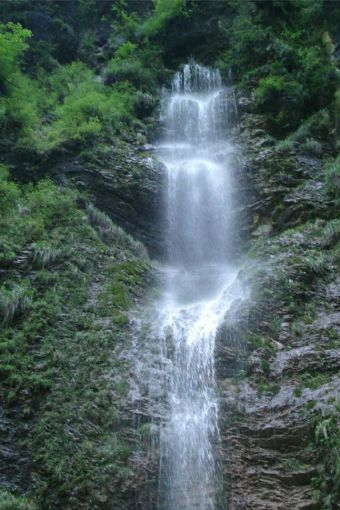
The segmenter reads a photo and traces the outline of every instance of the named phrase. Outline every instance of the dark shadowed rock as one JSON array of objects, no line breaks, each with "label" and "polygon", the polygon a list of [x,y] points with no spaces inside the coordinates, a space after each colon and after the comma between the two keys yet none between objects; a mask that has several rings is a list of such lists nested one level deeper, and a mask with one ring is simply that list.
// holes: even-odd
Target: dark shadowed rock
[{"label": "dark shadowed rock", "polygon": [[57,164],[53,169],[53,174],[56,180],[72,183],[80,190],[85,192],[89,198],[95,205],[106,213],[118,224],[137,239],[143,242],[153,256],[162,254],[164,250],[163,223],[164,219],[159,216],[163,194],[165,173],[163,165],[151,155],[151,146],[147,145],[137,151],[128,146],[121,152],[112,147],[106,147],[105,153],[88,155]]}]

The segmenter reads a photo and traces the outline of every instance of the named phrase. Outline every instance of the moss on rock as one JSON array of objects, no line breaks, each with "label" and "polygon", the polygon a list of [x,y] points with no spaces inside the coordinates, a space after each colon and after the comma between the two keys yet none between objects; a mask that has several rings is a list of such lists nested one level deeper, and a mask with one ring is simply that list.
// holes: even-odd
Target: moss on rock
[{"label": "moss on rock", "polygon": [[78,206],[78,194],[72,190],[59,188],[47,181],[22,189],[7,181],[13,200],[9,201],[1,218],[2,234],[1,310],[3,322],[0,337],[1,365],[1,390],[6,406],[5,416],[9,423],[15,418],[18,429],[14,437],[4,436],[13,458],[20,457],[26,469],[7,466],[7,487],[17,493],[29,490],[30,496],[3,495],[0,505],[2,509],[64,508],[90,509],[120,507],[138,486],[138,468],[132,469],[129,459],[136,440],[125,398],[129,382],[127,362],[121,353],[130,343],[129,310],[141,295],[150,270],[145,249],[92,207],[86,211]]}]

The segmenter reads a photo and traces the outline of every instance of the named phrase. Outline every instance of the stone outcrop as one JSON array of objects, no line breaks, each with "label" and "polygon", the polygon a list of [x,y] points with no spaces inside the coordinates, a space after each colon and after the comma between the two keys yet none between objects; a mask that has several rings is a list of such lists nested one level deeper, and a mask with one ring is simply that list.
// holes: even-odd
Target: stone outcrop
[{"label": "stone outcrop", "polygon": [[[336,246],[340,239],[335,220],[330,219],[330,209],[322,174],[323,162],[321,156],[306,154],[299,143],[293,144],[287,152],[282,152],[267,133],[263,119],[253,113],[249,99],[241,101],[240,136],[244,161],[243,187],[246,198],[242,211],[244,228],[253,240],[239,277],[248,290],[249,298],[243,302],[234,304],[219,332],[216,349],[216,366],[221,396],[221,413],[220,426],[221,440],[220,455],[225,486],[225,507],[229,510],[312,510],[320,508],[314,481],[317,477],[318,453],[315,443],[315,420],[332,412],[339,399],[340,377],[340,297],[338,289],[339,275]],[[329,147],[323,145],[323,153],[327,154]]]},{"label": "stone outcrop", "polygon": [[163,224],[164,218],[160,218],[155,212],[161,210],[162,195],[164,187],[163,182],[165,174],[162,164],[153,157],[153,146],[147,145],[138,147],[127,143],[123,148],[119,149],[113,146],[106,146],[104,152],[81,155],[77,158],[60,162],[52,168],[52,174],[56,180],[69,182],[75,185],[79,190],[84,191],[91,201],[128,232],[146,245],[152,255],[160,255],[164,244],[163,231]]},{"label": "stone outcrop", "polygon": [[78,157],[75,148],[63,149],[57,152],[42,157],[35,152],[12,150],[9,144],[3,146],[0,161],[9,167],[14,178],[23,182],[27,182],[38,178],[51,177],[59,184],[67,186],[72,185],[84,193],[84,199],[92,202],[131,235],[145,244],[152,256],[160,256],[164,251],[164,224],[165,218],[160,218],[158,213],[162,208],[161,203],[163,199],[164,181],[166,177],[165,170],[161,162],[154,157],[154,146],[150,144],[143,144],[144,136],[140,142],[130,140],[126,141],[120,140],[111,145],[105,144],[87,148],[80,147]]}]

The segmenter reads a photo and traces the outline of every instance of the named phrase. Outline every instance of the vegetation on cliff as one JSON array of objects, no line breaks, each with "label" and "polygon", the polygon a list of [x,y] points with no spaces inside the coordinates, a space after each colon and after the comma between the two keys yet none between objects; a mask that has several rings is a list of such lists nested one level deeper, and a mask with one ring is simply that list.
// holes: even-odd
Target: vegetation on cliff
[{"label": "vegetation on cliff", "polygon": [[[253,295],[259,309],[267,309],[273,314],[262,329],[256,324],[247,338],[246,356],[259,354],[259,367],[245,375],[264,399],[279,395],[281,380],[277,381],[271,367],[278,350],[276,338],[287,320],[293,341],[284,346],[287,351],[296,348],[320,310],[333,312],[336,302],[321,293],[338,279],[339,253],[338,211],[340,194],[339,129],[339,3],[325,0],[273,0],[269,1],[207,0],[122,0],[116,1],[82,0],[56,1],[2,0],[0,7],[0,204],[0,376],[4,407],[1,424],[9,455],[0,457],[7,464],[5,482],[0,491],[0,510],[127,508],[138,500],[139,491],[148,483],[130,460],[139,440],[126,411],[127,370],[122,352],[130,343],[129,309],[139,299],[148,280],[149,265],[144,248],[111,222],[110,218],[90,204],[87,189],[83,194],[59,180],[54,167],[86,153],[92,164],[96,157],[105,165],[115,149],[119,155],[113,163],[122,167],[115,177],[138,182],[144,178],[127,149],[152,139],[160,87],[180,64],[192,58],[220,69],[225,82],[232,79],[240,96],[249,102],[240,106],[247,112],[254,153],[251,163],[256,170],[258,199],[266,204],[248,229],[258,241],[249,243],[254,257],[277,261],[274,270]],[[339,415],[332,401],[326,409],[307,408],[315,466],[312,484],[324,510],[339,507]],[[328,384],[333,372],[327,368],[325,375],[319,367],[294,380],[294,398]],[[321,337],[337,350],[338,333],[334,326]],[[297,468],[290,457],[285,466]]]},{"label": "vegetation on cliff", "polygon": [[[154,2],[108,2],[76,1],[48,3],[41,1],[32,3],[20,1],[3,1],[0,12],[3,21],[0,27],[1,61],[1,76],[0,128],[4,139],[18,146],[45,153],[68,144],[93,143],[99,139],[108,141],[124,130],[143,129],[142,121],[152,113],[160,83],[166,80],[166,70],[191,56],[211,65],[218,65],[227,76],[228,70],[232,71],[234,80],[255,93],[257,110],[266,115],[268,126],[276,135],[282,135],[298,127],[302,120],[322,108],[332,105],[332,119],[335,123],[338,115],[336,94],[339,78],[336,53],[336,21],[340,16],[337,3],[305,0],[262,2],[236,2],[231,0],[207,2],[158,0]],[[201,41],[195,45],[198,31]]]},{"label": "vegetation on cliff", "polygon": [[[132,489],[126,481],[132,484],[130,470],[127,460],[132,447],[136,448],[135,439],[129,435],[129,420],[124,414],[124,398],[127,388],[123,358],[118,357],[129,344],[128,310],[142,289],[149,269],[145,249],[112,223],[108,217],[85,202],[72,190],[58,188],[49,181],[41,181],[35,186],[20,187],[7,179],[7,170],[1,167],[1,265],[2,269],[0,302],[1,330],[0,338],[2,395],[9,419],[20,420],[7,446],[13,451],[6,469],[13,470],[16,482],[35,489],[28,499],[47,508],[51,506],[93,508],[111,498],[110,493],[120,487],[115,501],[124,500],[124,493]],[[0,498],[0,508],[31,508],[31,504],[2,491]],[[11,465],[19,457],[22,466]]]}]

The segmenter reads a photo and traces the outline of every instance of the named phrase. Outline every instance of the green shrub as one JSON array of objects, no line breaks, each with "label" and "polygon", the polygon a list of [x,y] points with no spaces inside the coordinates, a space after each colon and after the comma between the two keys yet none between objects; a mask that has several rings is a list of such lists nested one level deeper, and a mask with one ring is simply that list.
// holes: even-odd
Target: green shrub
[{"label": "green shrub", "polygon": [[15,84],[10,94],[5,100],[6,110],[8,118],[8,123],[7,128],[16,129],[19,133],[19,145],[30,145],[35,134],[41,127],[40,109],[42,98],[44,98],[44,93],[37,83],[20,73],[16,73],[13,77]]},{"label": "green shrub", "polygon": [[236,77],[241,80],[243,86],[252,89],[257,86],[257,106],[259,111],[265,113],[268,121],[268,126],[277,134],[284,133],[296,128],[303,118],[329,105],[332,101],[339,79],[334,52],[333,34],[325,29],[329,20],[325,24],[325,13],[321,3],[307,6],[308,2],[291,2],[288,10],[284,2],[265,2],[243,2],[238,6],[234,5],[236,12],[231,15],[232,20],[229,32],[230,36],[229,41],[231,50],[226,57],[231,64]]},{"label": "green shrub", "polygon": [[270,364],[268,360],[264,359],[262,359],[261,362],[261,369],[265,375],[266,376],[268,376],[270,374],[271,370]]},{"label": "green shrub", "polygon": [[327,223],[324,229],[323,233],[325,241],[327,244],[332,245],[336,242],[338,242],[340,238],[340,221],[339,219],[335,219],[328,222]]},{"label": "green shrub", "polygon": [[31,37],[31,33],[29,30],[25,29],[19,24],[11,23],[11,22],[6,25],[0,22],[0,88],[11,89],[15,84],[15,80],[13,80],[13,75],[19,71],[24,51],[28,48],[27,39]]},{"label": "green shrub", "polygon": [[86,207],[86,208],[91,224],[97,227],[106,242],[113,241],[117,244],[131,251],[136,256],[142,259],[147,259],[148,257],[147,251],[143,244],[135,240],[120,227],[113,223],[111,219],[103,212],[93,206],[90,202]]},{"label": "green shrub", "polygon": [[43,268],[47,266],[51,266],[62,254],[61,250],[50,243],[46,241],[42,241],[31,244],[32,256],[32,260],[34,265],[38,267]]},{"label": "green shrub", "polygon": [[0,23],[0,91],[7,93],[1,99],[0,128],[7,129],[17,128],[20,132],[20,138],[29,138],[39,124],[39,116],[38,107],[39,99],[44,98],[39,89],[38,85],[22,73],[20,68],[24,52],[28,47],[27,40],[31,37],[31,32],[23,27],[19,24],[9,23],[6,25]]},{"label": "green shrub", "polygon": [[47,126],[44,131],[45,140],[43,136],[41,144],[38,138],[37,143],[38,147],[42,149],[50,149],[70,141],[88,141],[100,135],[102,131],[102,127],[99,118],[99,114],[104,110],[104,104],[102,96],[96,92],[90,92],[84,91],[69,95],[64,102],[56,111],[56,119],[51,126]]},{"label": "green shrub", "polygon": [[69,142],[88,142],[102,136],[112,135],[124,124],[128,125],[133,119],[133,93],[128,85],[110,88],[94,82],[91,86],[87,84],[78,86],[66,96],[63,103],[56,108],[54,121],[43,129],[42,135],[39,134],[35,142],[42,151],[52,149]]},{"label": "green shrub", "polygon": [[280,391],[280,386],[277,384],[271,383],[264,381],[260,381],[257,385],[257,389],[260,394],[268,395],[269,396],[273,396],[277,395]]},{"label": "green shrub", "polygon": [[294,140],[290,139],[291,138],[287,138],[283,140],[281,140],[277,143],[275,147],[277,151],[282,152],[289,152],[295,149],[295,144]]},{"label": "green shrub", "polygon": [[162,30],[168,22],[168,21],[177,16],[185,13],[186,0],[155,0],[154,5],[154,11],[139,28],[138,31],[139,33],[148,37],[154,36]]},{"label": "green shrub", "polygon": [[332,161],[329,161],[325,166],[325,175],[326,187],[329,193],[334,196],[338,197],[340,193],[340,156]]},{"label": "green shrub", "polygon": [[134,110],[138,118],[142,119],[147,116],[151,115],[155,109],[157,102],[157,98],[151,94],[145,93],[141,91],[137,91],[134,101]]},{"label": "green shrub", "polygon": [[320,111],[312,115],[301,123],[297,129],[291,133],[284,139],[279,141],[276,145],[276,149],[283,152],[298,148],[299,144],[301,144],[300,148],[305,152],[318,156],[322,155],[322,144],[314,138],[314,136],[321,139],[329,137],[330,126],[331,128],[329,113],[325,110],[320,110]]},{"label": "green shrub", "polygon": [[328,383],[329,381],[329,376],[326,374],[321,373],[314,375],[316,374],[311,374],[307,372],[301,374],[301,380],[305,387],[309,388],[310,389],[317,389],[323,385]]},{"label": "green shrub", "polygon": [[296,398],[300,398],[302,395],[302,391],[301,387],[296,387],[295,389],[294,387],[293,394]]},{"label": "green shrub", "polygon": [[22,74],[17,64],[11,75],[12,87],[8,88],[7,93],[0,101],[0,127],[9,132],[16,132],[19,145],[43,153],[67,144],[91,143],[101,137],[110,137],[119,130],[134,125],[135,92],[132,83],[142,86],[153,84],[153,73],[136,57],[127,58],[135,46],[127,43],[116,52],[117,56],[112,63],[116,73],[118,84],[113,87],[105,86],[83,62],[74,62],[59,67],[49,76],[41,70],[36,80]]},{"label": "green shrub", "polygon": [[[7,167],[0,165],[0,212],[2,216],[8,211],[15,207],[20,194],[18,187],[12,182],[8,182],[8,177],[9,173]],[[1,216],[0,218],[0,224],[1,222]]]},{"label": "green shrub", "polygon": [[262,65],[268,54],[268,42],[274,38],[270,27],[261,25],[260,20],[260,15],[256,10],[255,4],[248,2],[243,9],[239,8],[239,14],[233,20],[230,30],[230,43],[232,50],[232,63],[237,77],[241,78],[251,70]]},{"label": "green shrub", "polygon": [[62,103],[64,98],[69,95],[87,87],[92,88],[95,80],[94,72],[85,64],[79,61],[76,61],[69,64],[59,66],[53,73],[44,80],[44,83],[50,94],[53,94],[58,101]]},{"label": "green shrub", "polygon": [[14,318],[14,317],[26,312],[30,309],[32,305],[33,293],[32,289],[26,281],[21,284],[14,284],[9,287],[3,286],[0,289],[0,316],[2,316],[3,324],[7,324],[11,322]]},{"label": "green shrub", "polygon": [[105,72],[105,79],[107,84],[111,84],[122,81],[126,81],[131,83],[137,88],[149,89],[153,87],[154,76],[152,72],[142,61],[137,55],[131,55],[127,57],[121,57],[118,55],[111,60],[106,67]]},{"label": "green shrub", "polygon": [[301,150],[306,153],[309,154],[320,157],[322,154],[322,145],[316,140],[312,138],[308,138],[305,143],[301,145]]},{"label": "green shrub", "polygon": [[325,254],[323,253],[320,253],[316,254],[306,255],[304,258],[304,263],[307,268],[314,273],[318,275],[324,273],[327,269],[329,261],[329,257]]},{"label": "green shrub", "polygon": [[4,490],[0,490],[0,510],[35,510],[38,508],[33,501],[29,498],[25,496],[16,495]]},{"label": "green shrub", "polygon": [[71,189],[65,189],[61,194],[59,188],[49,180],[42,180],[35,187],[30,187],[26,194],[27,206],[31,212],[33,220],[37,221],[38,225],[40,223],[46,227],[50,228],[56,225],[60,226],[69,224],[76,220],[79,214],[75,201],[77,193]]},{"label": "green shrub", "polygon": [[299,459],[291,457],[289,457],[283,460],[283,464],[288,471],[292,471],[292,472],[296,471],[300,471],[310,467],[309,465],[302,463]]},{"label": "green shrub", "polygon": [[313,480],[316,491],[320,498],[323,510],[332,510],[337,508],[340,496],[340,445],[339,422],[339,416],[337,412],[334,412],[322,417],[318,415],[314,417],[313,421],[315,426],[315,440],[318,450],[318,457],[317,474]]},{"label": "green shrub", "polygon": [[318,109],[328,103],[335,93],[337,80],[334,63],[330,59],[325,53],[322,48],[322,44],[316,44],[308,46],[300,44],[296,51],[298,58],[298,63],[301,67],[302,71],[299,77],[303,86],[303,90],[306,95],[305,102],[305,107],[307,110],[314,109]]},{"label": "green shrub", "polygon": [[268,119],[272,127],[279,131],[283,131],[297,124],[300,119],[302,100],[304,94],[302,86],[296,81],[280,75],[270,75],[261,79],[256,90],[257,105],[260,109],[268,114]]}]

